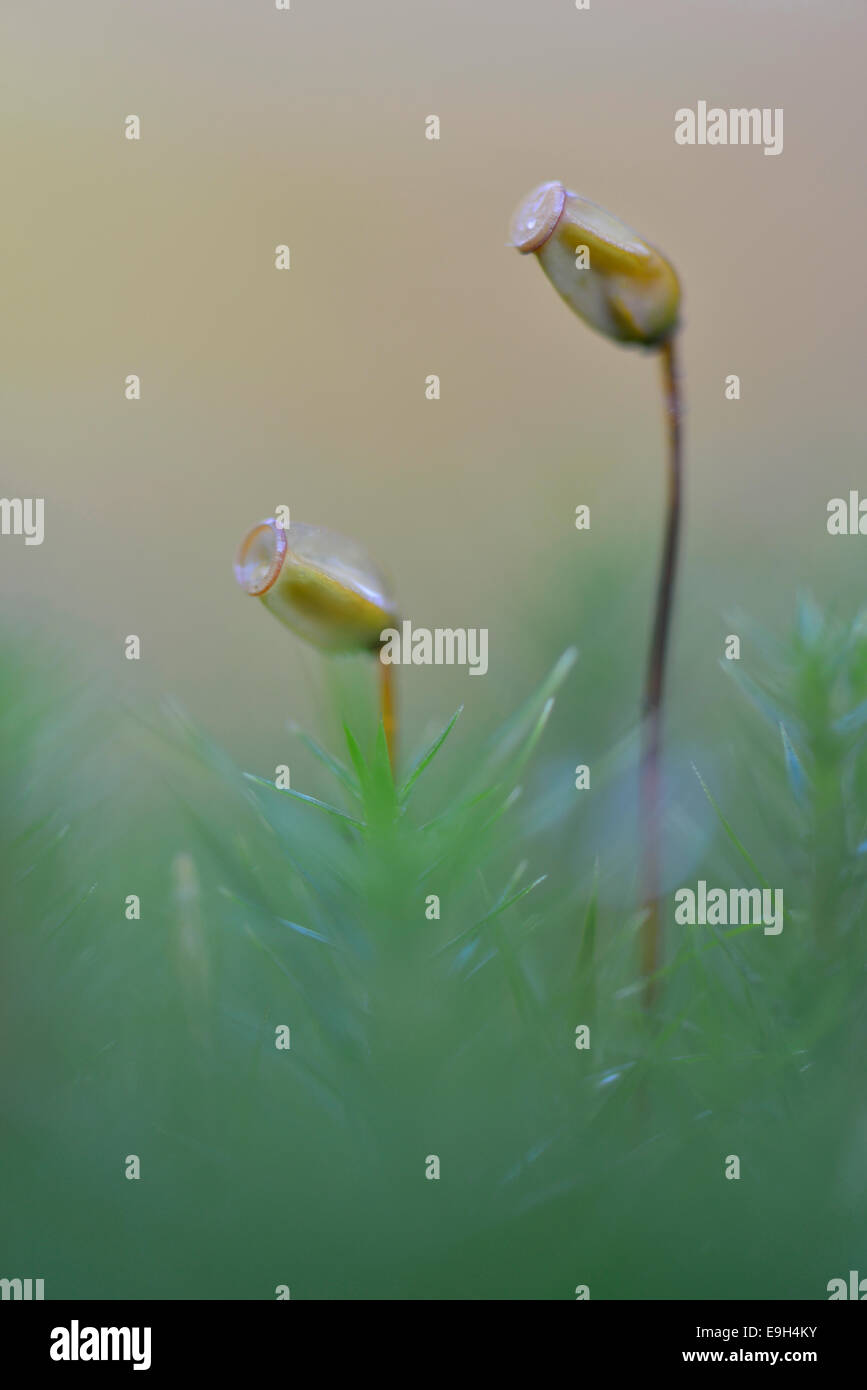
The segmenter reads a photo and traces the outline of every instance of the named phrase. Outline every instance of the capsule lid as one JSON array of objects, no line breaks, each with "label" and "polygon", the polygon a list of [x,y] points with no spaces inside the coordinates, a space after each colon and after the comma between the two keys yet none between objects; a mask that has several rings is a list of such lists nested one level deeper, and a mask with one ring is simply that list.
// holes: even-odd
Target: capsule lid
[{"label": "capsule lid", "polygon": [[286,530],[271,517],[253,527],[242,540],[234,567],[236,577],[240,586],[251,596],[261,596],[272,587],[280,573],[287,550]]},{"label": "capsule lid", "polygon": [[553,233],[563,212],[566,198],[566,189],[560,181],[542,183],[525,198],[513,216],[510,231],[512,243],[523,255],[540,249]]}]

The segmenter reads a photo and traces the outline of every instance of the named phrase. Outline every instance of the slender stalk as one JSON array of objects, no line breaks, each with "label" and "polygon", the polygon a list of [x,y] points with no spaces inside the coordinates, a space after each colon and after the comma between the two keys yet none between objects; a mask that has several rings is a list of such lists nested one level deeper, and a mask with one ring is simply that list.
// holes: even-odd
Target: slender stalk
[{"label": "slender stalk", "polygon": [[396,727],[397,723],[394,670],[393,665],[377,661],[380,668],[380,710],[392,772],[396,772]]},{"label": "slender stalk", "polygon": [[640,810],[643,836],[643,902],[647,914],[642,929],[641,968],[646,980],[644,1002],[649,1008],[655,999],[656,984],[653,978],[659,962],[661,930],[659,909],[661,830],[661,766],[662,725],[665,667],[677,565],[682,495],[682,411],[680,385],[673,334],[662,345],[661,354],[668,439],[668,472],[665,534],[644,695],[644,746],[641,770]]}]

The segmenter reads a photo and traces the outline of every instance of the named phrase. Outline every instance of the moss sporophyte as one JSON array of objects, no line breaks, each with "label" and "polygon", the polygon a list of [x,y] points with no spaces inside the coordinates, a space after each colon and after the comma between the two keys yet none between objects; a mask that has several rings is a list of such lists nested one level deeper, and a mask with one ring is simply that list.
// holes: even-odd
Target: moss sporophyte
[{"label": "moss sporophyte", "polygon": [[[676,568],[681,502],[681,405],[674,347],[678,324],[681,294],[677,275],[667,259],[611,214],[555,181],[540,185],[521,204],[512,220],[511,242],[522,254],[535,254],[558,293],[587,324],[613,341],[656,351],[661,358],[669,444],[666,524],[644,693],[644,737],[640,795],[643,878],[642,972],[645,978],[645,1003],[652,1003],[660,952],[660,879],[661,809],[660,770],[663,688]],[[296,522],[285,526],[273,517],[254,525],[241,542],[235,568],[238,583],[294,632],[327,653],[366,652],[376,656],[380,672],[381,717],[391,763],[395,763],[396,724],[391,654],[386,653],[388,633],[395,633],[400,620],[389,582],[356,542],[323,528]]]},{"label": "moss sporophyte", "polygon": [[[388,580],[358,543],[325,528],[292,521],[288,529],[271,517],[255,525],[243,538],[236,558],[235,575],[242,589],[260,602],[286,626],[321,650],[331,653],[367,652],[379,658],[382,632],[398,624],[399,615]],[[392,764],[395,760],[396,718],[391,664],[378,662],[380,673],[380,710]]]},{"label": "moss sporophyte", "polygon": [[588,325],[615,342],[652,349],[660,354],[668,437],[668,470],[665,532],[644,693],[644,747],[642,761],[640,803],[643,849],[643,894],[645,917],[642,932],[642,971],[645,977],[645,1003],[653,1002],[660,951],[660,882],[661,804],[660,771],[662,707],[666,658],[677,560],[682,489],[681,399],[675,349],[681,297],[678,276],[666,258],[610,213],[556,181],[541,184],[522,201],[511,221],[511,244],[523,254],[534,254],[561,297]]}]

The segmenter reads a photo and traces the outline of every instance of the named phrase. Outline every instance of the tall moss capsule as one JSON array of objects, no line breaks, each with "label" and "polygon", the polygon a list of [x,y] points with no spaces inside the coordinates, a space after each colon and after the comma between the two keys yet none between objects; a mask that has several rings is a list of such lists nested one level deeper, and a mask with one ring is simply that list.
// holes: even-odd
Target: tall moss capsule
[{"label": "tall moss capsule", "polygon": [[578,315],[593,328],[618,342],[658,346],[677,329],[681,290],[676,272],[667,260],[612,214],[555,181],[541,184],[522,201],[511,221],[511,243],[523,254],[535,253],[552,284]]}]

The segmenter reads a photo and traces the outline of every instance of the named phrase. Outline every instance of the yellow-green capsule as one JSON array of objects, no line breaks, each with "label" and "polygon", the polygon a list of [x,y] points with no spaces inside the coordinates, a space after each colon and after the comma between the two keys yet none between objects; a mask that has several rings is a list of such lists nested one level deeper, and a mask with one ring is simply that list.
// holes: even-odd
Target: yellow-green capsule
[{"label": "yellow-green capsule", "polygon": [[554,287],[579,316],[592,327],[615,341],[657,346],[676,330],[680,303],[679,279],[669,262],[618,219],[604,209],[564,187],[560,182],[547,182],[539,186],[518,206],[511,223],[511,242],[522,254],[535,253]]},{"label": "yellow-green capsule", "polygon": [[387,579],[357,543],[324,528],[293,522],[287,531],[271,517],[253,527],[242,540],[235,565],[236,579],[246,593],[257,598],[290,629],[321,649],[330,652],[379,651],[381,632],[400,621]]}]

